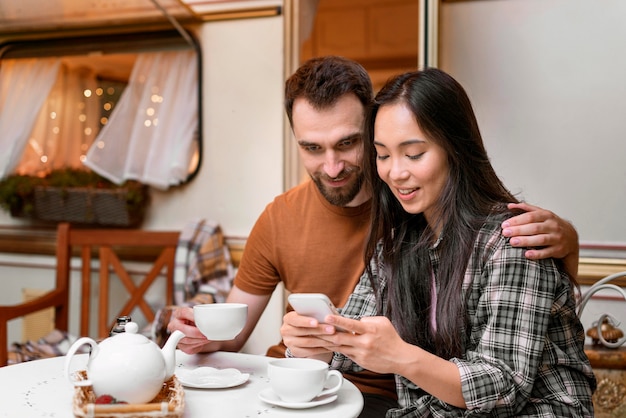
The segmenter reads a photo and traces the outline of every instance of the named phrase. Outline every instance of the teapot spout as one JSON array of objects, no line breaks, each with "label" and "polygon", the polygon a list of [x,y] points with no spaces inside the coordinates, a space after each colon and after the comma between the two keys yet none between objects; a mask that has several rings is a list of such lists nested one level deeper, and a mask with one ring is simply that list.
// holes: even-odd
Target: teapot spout
[{"label": "teapot spout", "polygon": [[166,371],[165,380],[169,379],[174,373],[175,367],[175,354],[177,345],[180,340],[185,337],[185,334],[179,330],[174,330],[171,334],[165,344],[161,349],[165,363],[166,367]]}]

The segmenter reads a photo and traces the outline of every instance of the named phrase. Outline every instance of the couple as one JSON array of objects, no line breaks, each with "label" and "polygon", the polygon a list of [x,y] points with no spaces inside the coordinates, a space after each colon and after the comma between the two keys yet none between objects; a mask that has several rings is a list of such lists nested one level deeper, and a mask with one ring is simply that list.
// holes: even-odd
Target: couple
[{"label": "couple", "polygon": [[[209,342],[194,327],[191,309],[177,309],[168,328],[182,330],[187,336],[178,346],[188,353],[219,350],[239,350],[252,331],[279,280],[292,292],[325,292],[347,316],[378,315],[358,322],[335,317],[358,335],[334,333],[292,313],[288,314],[281,330],[292,356],[324,355],[365,393],[363,416],[380,416],[399,404],[390,414],[421,414],[430,408],[460,411],[503,406],[507,412],[529,397],[528,386],[515,386],[519,379],[536,379],[521,372],[551,369],[540,363],[542,351],[528,333],[543,330],[550,347],[560,347],[559,341],[551,341],[545,311],[534,305],[551,300],[550,291],[562,290],[564,307],[569,307],[569,282],[564,270],[556,269],[554,260],[534,261],[541,258],[560,257],[572,276],[576,274],[578,242],[574,229],[551,212],[516,202],[510,209],[529,212],[510,219],[507,208],[498,205],[516,201],[495,179],[482,148],[472,112],[451,99],[452,108],[431,106],[425,127],[406,114],[410,108],[393,99],[364,121],[373,96],[369,77],[360,65],[334,56],[307,61],[286,83],[285,106],[305,166],[312,179],[276,198],[265,210],[251,232],[229,301],[249,304],[248,324],[236,340],[225,343]],[[526,324],[522,336],[492,336],[493,353],[529,351],[510,365],[505,358],[494,358],[502,373],[493,381],[510,392],[492,392],[492,387],[468,385],[483,378],[480,331],[502,330],[510,325],[488,323],[491,310],[489,279],[503,279],[498,285],[519,297],[518,286],[530,276],[546,289],[528,289],[537,324]],[[417,362],[439,359],[447,366],[445,375],[454,377],[452,367],[468,381],[434,383],[398,372],[394,365],[373,363],[368,353],[381,355],[362,341],[342,341],[346,338],[382,337],[375,330],[383,331],[384,346],[399,348]],[[582,333],[560,336],[568,343],[582,352]],[[417,168],[434,149],[438,164],[431,163],[430,172]],[[487,256],[515,258],[513,275],[507,263],[499,264]],[[503,300],[503,306],[518,315],[519,300]],[[447,138],[464,139],[462,151],[445,144]],[[420,94],[442,93],[439,79],[434,78],[431,91],[425,90]],[[366,237],[369,267],[359,283],[366,264],[362,255]],[[517,338],[529,341],[529,347],[506,346]],[[438,118],[458,110],[449,126]],[[563,317],[566,332],[580,331]],[[281,347],[274,346],[267,354],[281,356]],[[533,364],[518,371],[516,361]],[[359,301],[367,301],[363,308],[373,308],[358,312]],[[467,202],[456,202],[458,190]],[[416,164],[416,178],[407,162]],[[457,203],[447,206],[440,196]],[[587,408],[588,397],[582,397],[582,408]],[[397,392],[392,378],[395,373],[399,385]],[[576,365],[589,366],[582,357]],[[520,324],[516,315],[508,322]],[[402,114],[416,125],[402,121]],[[439,377],[445,370],[431,370]],[[468,364],[467,353],[476,356]],[[504,375],[503,370],[513,371],[515,375]],[[409,249],[410,257],[399,254]],[[404,277],[425,279],[404,281]],[[370,222],[370,209],[376,217]]]}]

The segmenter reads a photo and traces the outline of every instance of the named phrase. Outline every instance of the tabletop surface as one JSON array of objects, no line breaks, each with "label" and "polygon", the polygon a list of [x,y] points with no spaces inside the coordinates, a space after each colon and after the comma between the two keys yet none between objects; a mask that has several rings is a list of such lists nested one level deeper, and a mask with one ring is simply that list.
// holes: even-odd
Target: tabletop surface
[{"label": "tabletop surface", "polygon": [[[193,368],[201,366],[210,366],[218,369],[235,368],[244,373],[249,373],[250,377],[248,381],[238,386],[224,389],[197,389],[185,387],[185,411],[183,417],[188,418],[215,416],[226,418],[266,417],[346,418],[358,416],[363,406],[363,399],[358,389],[349,381],[345,380],[336,400],[328,404],[306,409],[291,409],[267,404],[259,399],[258,394],[269,387],[269,380],[267,376],[267,363],[272,359],[264,356],[236,353],[218,352],[209,354],[187,355],[177,350],[177,368]],[[73,385],[63,376],[64,356],[49,359],[27,362],[0,368],[0,378],[3,388],[0,392],[0,417],[24,417],[35,418],[40,417],[73,418],[72,409]],[[87,355],[77,355],[71,364],[73,369],[85,369]]]}]

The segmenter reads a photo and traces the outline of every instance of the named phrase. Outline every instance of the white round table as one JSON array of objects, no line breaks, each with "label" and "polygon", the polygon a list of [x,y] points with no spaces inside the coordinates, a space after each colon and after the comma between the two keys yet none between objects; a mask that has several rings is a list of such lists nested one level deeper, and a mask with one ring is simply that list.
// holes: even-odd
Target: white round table
[{"label": "white round table", "polygon": [[[226,418],[269,417],[346,418],[357,417],[363,407],[363,399],[359,390],[349,381],[345,380],[336,400],[328,404],[306,409],[291,409],[267,404],[259,399],[258,394],[269,387],[269,380],[267,376],[267,364],[272,358],[263,356],[238,353],[218,352],[209,354],[187,355],[177,350],[177,368],[192,368],[202,366],[208,366],[220,369],[227,368],[235,368],[242,372],[250,374],[249,380],[240,386],[223,389],[197,389],[185,387],[185,418],[216,417]],[[72,409],[73,386],[63,377],[64,356],[49,359],[38,360],[0,368],[0,379],[2,386],[0,393],[0,417],[23,417],[36,418],[40,417],[73,418]],[[77,355],[72,363],[72,370],[85,368],[87,355]]]}]

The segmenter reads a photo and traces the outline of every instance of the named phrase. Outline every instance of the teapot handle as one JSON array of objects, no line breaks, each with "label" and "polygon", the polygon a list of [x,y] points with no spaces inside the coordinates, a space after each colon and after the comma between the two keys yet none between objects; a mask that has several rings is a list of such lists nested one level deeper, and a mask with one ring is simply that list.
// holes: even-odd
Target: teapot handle
[{"label": "teapot handle", "polygon": [[66,355],[64,370],[65,377],[72,383],[76,386],[89,386],[93,384],[89,379],[83,380],[78,380],[75,378],[74,373],[70,373],[71,362],[72,358],[80,347],[88,343],[91,347],[87,364],[87,367],[92,358],[96,356],[98,352],[99,348],[96,342],[92,339],[88,337],[82,337],[75,341],[68,351]]}]

